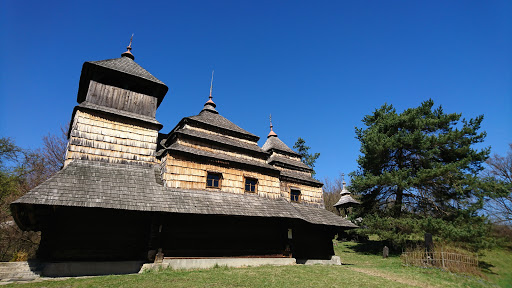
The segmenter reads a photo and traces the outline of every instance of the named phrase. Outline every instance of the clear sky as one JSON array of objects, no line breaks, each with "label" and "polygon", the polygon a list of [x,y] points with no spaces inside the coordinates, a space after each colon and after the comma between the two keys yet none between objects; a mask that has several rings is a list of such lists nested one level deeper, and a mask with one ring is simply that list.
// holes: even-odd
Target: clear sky
[{"label": "clear sky", "polygon": [[126,49],[130,36],[134,32],[133,51],[135,61],[167,85],[169,90],[157,113],[157,119],[165,126],[160,132],[167,133],[184,117],[198,114],[208,97],[211,71],[215,69],[213,94],[219,113],[260,138],[262,146],[269,131],[268,116],[272,114],[275,132],[291,148],[298,137],[304,137],[312,152],[321,152],[316,168],[318,179],[333,178],[356,169],[360,143],[355,139],[354,127],[362,127],[361,119],[385,103],[393,104],[399,111],[418,105],[430,97],[448,113],[458,112],[468,119],[484,113],[482,129],[488,133],[484,146],[492,146],[492,152],[504,155],[512,138],[512,1],[199,1],[34,1],[4,0],[0,3],[0,137],[12,137],[23,148],[39,148],[44,134],[59,133],[60,127],[68,122],[75,104],[82,62],[118,58]]}]

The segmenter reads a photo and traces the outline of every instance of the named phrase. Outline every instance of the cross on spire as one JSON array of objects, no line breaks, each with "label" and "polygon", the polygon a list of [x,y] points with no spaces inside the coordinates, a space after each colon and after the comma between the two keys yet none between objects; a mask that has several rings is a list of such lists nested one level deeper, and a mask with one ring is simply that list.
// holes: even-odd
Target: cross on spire
[{"label": "cross on spire", "polygon": [[212,92],[213,84],[214,70],[212,70],[211,84],[210,89],[209,99],[211,100],[212,98]]},{"label": "cross on spire", "polygon": [[125,56],[132,59],[133,61],[134,59],[134,55],[131,53],[132,47],[131,47],[133,39],[134,34],[132,34],[130,40],[129,45],[127,47],[127,51],[121,54],[121,56]]},{"label": "cross on spire", "polygon": [[[205,104],[205,106],[213,106],[213,108],[217,107],[215,106],[217,105],[213,102],[212,97],[213,82],[214,70],[212,70],[211,84],[210,89],[209,99]],[[214,110],[216,109],[212,109]]]},{"label": "cross on spire", "polygon": [[271,113],[269,117],[270,123],[270,131],[267,137],[267,138],[273,136],[277,136],[277,135],[273,130],[272,118]]}]

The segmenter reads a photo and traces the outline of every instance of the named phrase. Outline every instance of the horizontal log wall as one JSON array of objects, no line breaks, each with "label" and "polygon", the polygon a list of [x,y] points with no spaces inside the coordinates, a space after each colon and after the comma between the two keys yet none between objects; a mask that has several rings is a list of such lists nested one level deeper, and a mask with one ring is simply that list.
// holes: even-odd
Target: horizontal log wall
[{"label": "horizontal log wall", "polygon": [[248,172],[243,170],[218,166],[210,164],[198,163],[190,161],[182,157],[167,155],[162,159],[163,175],[163,179],[167,187],[189,189],[196,189],[217,191],[220,189],[210,188],[206,188],[206,178],[208,172],[222,173],[223,178],[221,184],[221,191],[239,194],[243,194],[245,189],[244,177],[246,177],[258,179],[258,184],[257,191],[259,196],[272,198],[276,198],[280,197],[279,186],[279,178],[253,172]]},{"label": "horizontal log wall", "polygon": [[96,82],[91,80],[89,84],[89,89],[86,97],[86,101],[102,106],[118,109],[151,117],[155,117],[157,106],[157,98],[139,93],[108,85]]},{"label": "horizontal log wall", "polygon": [[156,142],[158,131],[154,129],[142,127],[128,121],[124,123],[120,120],[116,119],[112,116],[101,116],[93,112],[85,112],[78,110],[75,114],[72,125],[66,157],[65,166],[74,159],[84,159],[105,161],[115,163],[138,162],[136,163],[151,164],[156,162],[155,158]]},{"label": "horizontal log wall", "polygon": [[214,153],[222,154],[233,157],[256,162],[263,163],[267,162],[263,159],[256,158],[252,156],[240,153],[233,152],[230,149],[209,143],[191,140],[187,140],[177,139],[177,143],[182,145],[201,150]]},{"label": "horizontal log wall", "polygon": [[290,201],[290,192],[291,188],[300,190],[301,194],[301,203],[314,204],[324,207],[322,188],[320,187],[316,187],[295,183],[281,180],[280,183],[281,196],[289,201]]}]

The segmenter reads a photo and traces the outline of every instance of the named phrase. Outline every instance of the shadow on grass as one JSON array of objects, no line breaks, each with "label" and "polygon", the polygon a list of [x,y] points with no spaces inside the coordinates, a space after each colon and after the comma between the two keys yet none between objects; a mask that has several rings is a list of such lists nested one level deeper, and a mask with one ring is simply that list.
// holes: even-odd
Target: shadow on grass
[{"label": "shadow on grass", "polygon": [[485,261],[481,261],[481,259],[478,264],[478,265],[482,272],[489,274],[490,274],[499,275],[491,270],[492,267],[496,267],[495,266]]},{"label": "shadow on grass", "polygon": [[357,242],[356,245],[355,245],[351,247],[355,252],[370,255],[382,255],[384,246],[387,246],[389,249],[389,255],[392,256],[400,256],[401,252],[393,250],[391,245],[388,243],[384,241],[379,241],[367,240],[369,241],[361,242]]}]

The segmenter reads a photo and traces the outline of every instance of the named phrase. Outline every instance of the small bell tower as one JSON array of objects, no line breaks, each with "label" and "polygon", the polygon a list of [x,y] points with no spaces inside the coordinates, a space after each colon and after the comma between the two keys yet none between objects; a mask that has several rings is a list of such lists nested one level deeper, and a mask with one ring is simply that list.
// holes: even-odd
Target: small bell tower
[{"label": "small bell tower", "polygon": [[69,139],[64,167],[75,159],[89,160],[116,163],[132,163],[146,165],[155,163],[156,144],[159,130],[163,127],[155,118],[156,110],[162,101],[168,90],[167,86],[135,62],[131,51],[133,35],[126,52],[122,53],[120,58],[98,61],[84,62],[80,78],[77,100],[79,104],[74,108],[68,138]]}]

